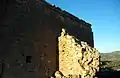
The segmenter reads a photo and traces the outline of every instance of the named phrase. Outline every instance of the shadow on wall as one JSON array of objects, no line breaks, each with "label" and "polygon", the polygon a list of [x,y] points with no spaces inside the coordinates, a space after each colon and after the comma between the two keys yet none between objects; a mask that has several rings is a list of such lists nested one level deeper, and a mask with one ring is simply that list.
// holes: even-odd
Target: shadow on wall
[{"label": "shadow on wall", "polygon": [[61,31],[63,27],[64,28],[68,34],[81,41],[77,42],[79,45],[81,42],[82,41],[87,42],[89,46],[94,47],[94,43],[93,40],[94,42],[93,37],[93,33],[91,28],[91,31],[89,31],[83,27],[84,28],[82,28],[78,26],[71,26],[64,24],[60,25],[62,26]]}]

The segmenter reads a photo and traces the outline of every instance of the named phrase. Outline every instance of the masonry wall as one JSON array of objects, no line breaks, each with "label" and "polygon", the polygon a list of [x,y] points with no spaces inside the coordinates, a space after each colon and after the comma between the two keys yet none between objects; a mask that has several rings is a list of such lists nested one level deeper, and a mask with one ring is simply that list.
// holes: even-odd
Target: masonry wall
[{"label": "masonry wall", "polygon": [[11,2],[8,0],[6,0],[2,6],[1,10],[3,14],[4,15],[0,15],[2,17],[0,23],[0,37],[1,35],[0,44],[0,74],[1,78],[47,78],[51,76],[55,71],[59,69],[58,43],[58,37],[60,34],[62,28],[66,28],[69,33],[70,34],[82,40],[87,41],[92,47],[93,45],[93,39],[91,27],[85,28],[83,24],[81,23],[73,23],[77,21],[71,20],[70,19],[70,18],[65,16],[61,16],[60,12],[56,11],[44,2],[41,1],[29,0],[25,2],[20,1],[16,2],[16,1]]}]

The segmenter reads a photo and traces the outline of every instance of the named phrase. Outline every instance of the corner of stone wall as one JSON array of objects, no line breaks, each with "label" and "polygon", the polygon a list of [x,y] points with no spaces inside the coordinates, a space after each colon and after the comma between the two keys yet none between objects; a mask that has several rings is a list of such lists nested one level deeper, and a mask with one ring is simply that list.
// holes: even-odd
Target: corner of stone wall
[{"label": "corner of stone wall", "polygon": [[62,29],[61,35],[58,39],[59,53],[59,71],[56,71],[55,74],[55,78],[94,78],[97,71],[98,73],[99,69],[99,65],[100,57],[100,53],[94,48],[90,47],[87,43],[88,42],[81,41],[72,36],[69,35],[65,30],[66,29]]}]

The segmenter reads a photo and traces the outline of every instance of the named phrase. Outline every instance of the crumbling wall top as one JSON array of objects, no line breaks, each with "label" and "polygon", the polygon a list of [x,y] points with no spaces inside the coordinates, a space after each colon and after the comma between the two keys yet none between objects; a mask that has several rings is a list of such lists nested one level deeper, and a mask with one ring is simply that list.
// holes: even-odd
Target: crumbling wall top
[{"label": "crumbling wall top", "polygon": [[90,26],[91,28],[92,25],[81,19],[80,19],[77,17],[68,12],[64,10],[63,10],[55,5],[53,5],[44,0],[42,0],[43,2],[46,6],[51,6],[49,7],[55,11],[57,11],[57,13],[61,14],[63,16],[70,18],[72,20],[76,21],[76,22],[84,24],[86,26]]}]

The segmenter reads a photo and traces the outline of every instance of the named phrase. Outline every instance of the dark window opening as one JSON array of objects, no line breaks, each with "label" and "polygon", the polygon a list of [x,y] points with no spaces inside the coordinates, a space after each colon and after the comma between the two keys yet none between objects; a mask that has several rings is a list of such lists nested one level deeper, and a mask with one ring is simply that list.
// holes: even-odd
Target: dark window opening
[{"label": "dark window opening", "polygon": [[26,56],[26,63],[31,63],[32,61],[32,56]]}]

